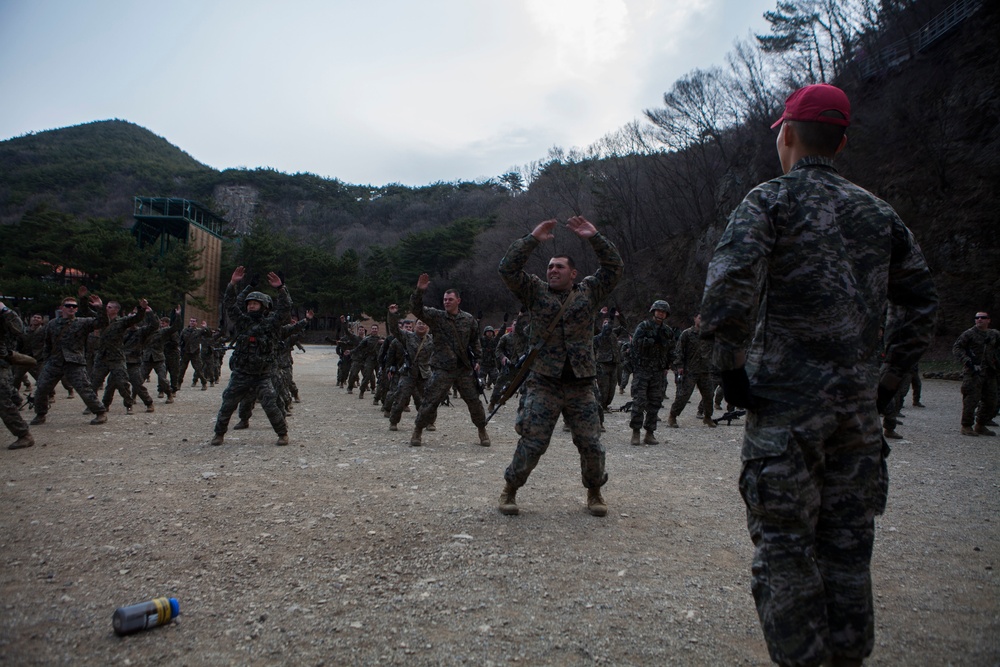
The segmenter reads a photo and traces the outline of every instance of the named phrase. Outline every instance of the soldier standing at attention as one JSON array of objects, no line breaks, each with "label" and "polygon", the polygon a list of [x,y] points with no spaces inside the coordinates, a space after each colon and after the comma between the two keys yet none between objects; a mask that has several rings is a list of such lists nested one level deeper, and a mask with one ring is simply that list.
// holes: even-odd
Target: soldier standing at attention
[{"label": "soldier standing at attention", "polygon": [[1000,350],[1000,331],[990,329],[990,317],[988,312],[982,311],[976,313],[974,326],[961,334],[953,345],[953,355],[963,366],[963,379],[961,389],[963,404],[961,419],[961,434],[969,436],[996,436],[995,432],[988,428],[987,424],[996,413],[997,402],[998,366]]},{"label": "soldier standing at attention", "polygon": [[658,421],[658,412],[662,405],[666,387],[666,371],[670,365],[675,342],[673,330],[664,322],[670,313],[670,306],[665,300],[656,300],[649,309],[650,316],[639,323],[633,335],[631,351],[633,380],[631,386],[632,403],[630,425],[632,432],[631,445],[640,445],[640,429],[645,428],[646,433],[641,443],[649,445],[659,444],[654,435]]},{"label": "soldier standing at attention", "polygon": [[573,258],[558,254],[548,261],[546,282],[522,270],[531,254],[542,242],[553,239],[557,221],[552,219],[539,223],[531,233],[514,241],[500,262],[499,273],[505,284],[531,314],[530,347],[540,349],[525,382],[525,401],[517,416],[520,437],[513,458],[504,475],[506,483],[499,500],[499,512],[509,515],[519,514],[515,492],[524,485],[548,447],[555,425],[561,413],[572,433],[573,441],[579,451],[583,484],[587,489],[587,508],[593,516],[605,516],[608,510],[600,491],[608,478],[605,469],[605,451],[600,441],[599,405],[593,388],[597,371],[593,343],[593,327],[598,308],[618,283],[623,271],[623,262],[615,246],[584,217],[576,215],[567,221],[567,229],[591,244],[600,262],[597,272],[577,283],[577,272]]},{"label": "soldier standing at attention", "polygon": [[[726,400],[748,410],[739,488],[746,505],[749,532],[755,547],[751,587],[772,661],[784,665],[861,665],[874,648],[874,613],[870,567],[874,538],[874,517],[885,509],[888,486],[885,458],[889,450],[881,435],[878,410],[895,394],[901,377],[916,363],[930,341],[938,301],[930,272],[913,236],[888,204],[842,177],[833,166],[833,157],[845,146],[851,108],[845,92],[825,83],[797,89],[786,101],[776,147],[784,175],[755,187],[734,211],[709,264],[702,306],[702,336],[713,336]],[[879,330],[887,300],[886,357],[880,373]]]},{"label": "soldier standing at attention", "polygon": [[234,345],[230,363],[231,373],[229,383],[223,394],[223,402],[217,417],[212,445],[222,445],[230,419],[244,397],[255,393],[278,437],[277,446],[284,446],[289,442],[284,414],[278,404],[272,380],[272,372],[280,345],[280,329],[289,321],[291,306],[289,294],[280,277],[274,272],[268,273],[267,279],[271,287],[278,290],[277,307],[272,313],[265,312],[265,304],[270,298],[248,285],[237,295],[236,286],[245,277],[245,268],[239,265],[233,273],[225,293],[224,304],[227,315],[234,328]]},{"label": "soldier standing at attention", "polygon": [[419,276],[416,288],[411,297],[411,310],[417,318],[427,324],[433,336],[434,344],[431,360],[432,376],[425,390],[424,400],[419,409],[410,445],[421,446],[422,431],[436,421],[438,405],[446,398],[450,389],[455,386],[468,407],[471,419],[478,430],[479,445],[489,447],[491,442],[486,430],[486,417],[473,374],[473,363],[469,353],[478,358],[482,354],[478,332],[478,322],[470,313],[460,310],[461,297],[456,289],[446,290],[443,296],[443,310],[423,306],[423,296],[430,283],[429,275],[425,273]]}]

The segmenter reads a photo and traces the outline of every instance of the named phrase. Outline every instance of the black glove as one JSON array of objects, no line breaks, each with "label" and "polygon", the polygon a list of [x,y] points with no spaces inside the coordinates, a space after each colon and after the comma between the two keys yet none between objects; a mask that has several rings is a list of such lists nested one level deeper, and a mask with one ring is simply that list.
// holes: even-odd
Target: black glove
[{"label": "black glove", "polygon": [[879,414],[885,414],[885,411],[897,392],[897,389],[893,389],[881,383],[878,385],[877,392],[876,406]]},{"label": "black glove", "polygon": [[736,407],[752,409],[756,405],[751,393],[749,380],[744,366],[736,369],[721,371],[721,381],[725,400]]}]

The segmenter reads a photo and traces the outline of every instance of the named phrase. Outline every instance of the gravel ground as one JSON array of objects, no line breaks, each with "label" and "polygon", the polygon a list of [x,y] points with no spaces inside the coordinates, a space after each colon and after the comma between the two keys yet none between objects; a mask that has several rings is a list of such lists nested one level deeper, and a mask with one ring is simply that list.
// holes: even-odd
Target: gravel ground
[{"label": "gravel ground", "polygon": [[[104,426],[89,426],[80,399],[67,400],[61,389],[46,424],[34,428],[35,448],[3,452],[0,530],[0,662],[7,664],[340,665],[763,665],[769,662],[749,590],[750,545],[737,485],[741,423],[708,430],[687,407],[679,429],[661,429],[668,442],[657,447],[630,447],[625,414],[608,416],[608,517],[598,519],[586,513],[577,457],[568,433],[557,431],[549,451],[518,496],[521,516],[505,517],[495,507],[515,441],[512,410],[506,407],[490,426],[494,446],[480,448],[464,407],[441,408],[437,432],[425,433],[423,448],[407,446],[414,413],[406,413],[399,432],[391,432],[375,406],[334,386],[336,356],[330,347],[312,346],[294,359],[302,399],[290,421],[291,446],[282,449],[259,408],[249,430],[230,432],[223,447],[208,446],[222,388],[183,389],[172,406],[157,400],[156,413],[126,416],[119,403]],[[869,665],[1000,665],[1000,588],[994,568],[1000,555],[1000,438],[959,436],[960,395],[958,383],[931,379],[924,382],[925,409],[908,408],[890,459],[891,489],[887,513],[879,520],[873,570],[877,600],[877,644]],[[167,626],[120,639],[111,632],[114,608],[158,596],[178,597],[182,615]]]}]

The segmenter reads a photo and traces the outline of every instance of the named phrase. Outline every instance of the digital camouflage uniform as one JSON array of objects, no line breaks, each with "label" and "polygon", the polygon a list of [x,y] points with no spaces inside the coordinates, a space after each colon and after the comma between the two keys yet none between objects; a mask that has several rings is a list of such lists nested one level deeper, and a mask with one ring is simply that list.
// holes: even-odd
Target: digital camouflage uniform
[{"label": "digital camouflage uniform", "polygon": [[415,424],[418,430],[435,423],[438,406],[447,396],[452,387],[456,387],[468,407],[473,424],[479,429],[485,429],[486,417],[483,404],[480,400],[468,351],[471,346],[473,357],[480,358],[482,354],[478,332],[478,322],[470,313],[460,310],[454,315],[448,314],[445,310],[423,306],[424,290],[416,289],[411,295],[410,308],[416,318],[427,324],[433,336],[434,345],[430,363],[432,375],[425,388],[423,403],[419,409]]},{"label": "digital camouflage uniform", "polygon": [[953,355],[963,366],[963,379],[961,389],[963,404],[961,419],[961,425],[968,428],[974,425],[981,429],[996,415],[998,374],[1000,374],[1000,331],[993,329],[979,330],[975,326],[963,332],[956,340],[952,349]]},{"label": "digital camouflage uniform", "polygon": [[346,386],[347,381],[351,368],[351,355],[354,348],[360,343],[361,338],[355,334],[348,331],[344,333],[342,337],[334,342],[336,346],[336,351],[338,355],[337,374],[337,386],[342,387]]},{"label": "digital camouflage uniform", "polygon": [[657,323],[652,315],[638,324],[632,338],[631,349],[632,372],[631,395],[632,400],[630,426],[633,431],[643,428],[649,432],[655,431],[658,423],[658,413],[662,405],[666,387],[666,370],[670,367],[675,342],[673,329],[664,323]]},{"label": "digital camouflage uniform", "polygon": [[[102,306],[96,317],[54,318],[47,323],[44,329],[45,351],[45,363],[40,373],[36,387],[34,407],[37,421],[44,421],[49,408],[49,397],[58,382],[64,380],[77,391],[89,409],[96,415],[103,414],[107,409],[98,399],[91,385],[86,370],[85,345],[90,332],[107,325],[108,317]],[[81,299],[79,308],[83,310],[85,301]]]},{"label": "digital camouflage uniform", "polygon": [[598,373],[597,377],[598,393],[602,409],[608,409],[614,397],[618,379],[620,356],[620,350],[617,338],[610,322],[601,325],[600,331],[593,340]]},{"label": "digital camouflage uniform", "polygon": [[160,326],[157,330],[150,332],[145,341],[142,357],[142,374],[144,381],[148,381],[151,372],[155,372],[157,379],[157,391],[168,398],[167,403],[172,401],[173,390],[167,369],[165,347],[168,339],[180,329],[180,321],[172,310],[170,318],[170,323],[167,327]]},{"label": "digital camouflage uniform", "polygon": [[[482,357],[480,364],[480,376],[484,383],[484,388],[489,388],[495,385],[499,374],[495,353],[500,337],[492,327],[487,327],[484,332],[481,338]],[[486,335],[488,330],[493,335]]]},{"label": "digital camouflage uniform", "polygon": [[432,375],[430,363],[434,348],[433,334],[427,332],[422,339],[417,333],[401,330],[398,325],[399,313],[388,312],[387,326],[395,341],[400,342],[403,348],[403,362],[399,368],[399,382],[391,403],[388,408],[390,412],[389,417],[391,426],[399,423],[403,411],[412,396],[415,407],[419,410],[423,404],[426,386]]},{"label": "digital camouflage uniform", "polygon": [[381,336],[369,334],[362,339],[352,351],[350,357],[351,363],[348,381],[348,393],[353,393],[354,386],[359,386],[359,397],[363,397],[365,390],[374,385],[374,370],[377,363],[377,354],[382,342]]},{"label": "digital camouflage uniform", "polygon": [[211,338],[211,331],[206,327],[199,327],[187,326],[182,329],[179,335],[181,353],[179,385],[183,384],[189,364],[193,370],[193,377],[191,385],[193,388],[200,381],[203,387],[207,385],[208,379],[203,372],[203,364],[201,350],[202,342]]},{"label": "digital camouflage uniform", "polygon": [[[123,340],[123,347],[126,363],[126,369],[133,399],[137,397],[142,401],[148,411],[152,411],[153,400],[145,386],[145,380],[142,373],[142,355],[146,339],[159,329],[159,319],[150,311],[141,311],[144,317],[143,324],[129,327],[125,333]],[[107,397],[113,399],[113,394]],[[131,404],[126,402],[126,407]]]},{"label": "digital camouflage uniform", "polygon": [[[733,213],[709,264],[702,308],[702,335],[715,335],[717,361],[722,372],[735,368],[734,354],[748,347],[746,367],[754,403],[749,408],[742,452],[743,467],[738,487],[747,507],[748,527],[755,549],[752,570],[752,590],[772,660],[785,665],[816,665],[832,656],[859,661],[873,651],[874,629],[870,565],[874,536],[874,517],[884,510],[888,485],[885,458],[889,450],[880,434],[875,392],[879,381],[878,344],[884,303],[891,302],[886,330],[887,370],[900,377],[915,363],[929,343],[937,300],[929,270],[913,237],[889,205],[840,176],[826,157],[805,157],[786,174],[754,188]],[[750,316],[758,308],[752,342]]]},{"label": "digital camouflage uniform", "polygon": [[379,353],[382,360],[379,375],[373,400],[373,404],[383,403],[383,411],[391,408],[391,397],[398,386],[399,378],[399,372],[404,363],[404,346],[394,335],[388,335],[383,344],[384,354]]},{"label": "digital camouflage uniform", "polygon": [[[292,356],[293,348],[301,338],[303,332],[308,326],[308,319],[303,319],[293,324],[289,323],[282,326],[279,334],[280,342],[277,349],[272,375],[272,382],[278,407],[286,416],[290,412],[293,396],[297,396],[297,390],[292,379]],[[234,429],[246,428],[257,403],[257,394],[251,391],[240,402],[238,410],[239,424]]]},{"label": "digital camouflage uniform", "polygon": [[263,308],[256,313],[251,313],[245,309],[246,296],[254,290],[249,284],[237,296],[235,284],[228,283],[224,298],[224,307],[229,321],[234,328],[233,350],[229,363],[231,372],[229,382],[223,393],[222,402],[214,429],[216,436],[224,435],[227,431],[231,417],[245,397],[253,395],[262,406],[276,434],[280,437],[288,435],[284,412],[279,407],[272,379],[272,375],[280,345],[281,327],[290,321],[291,301],[286,287],[282,285],[278,290],[275,310],[266,313]]},{"label": "digital camouflage uniform", "polygon": [[128,377],[124,347],[124,337],[129,327],[143,319],[146,311],[137,309],[134,313],[124,317],[117,317],[100,331],[96,345],[93,371],[91,377],[91,386],[96,391],[106,381],[102,402],[106,407],[110,408],[116,390],[122,398],[126,409],[130,409],[133,404],[132,388]]},{"label": "digital camouflage uniform", "polygon": [[697,388],[702,398],[703,415],[706,423],[711,419],[713,413],[715,384],[712,366],[712,358],[714,343],[711,339],[701,339],[699,330],[692,327],[683,331],[675,346],[674,359],[674,368],[683,369],[683,377],[678,382],[675,398],[670,410],[670,416],[673,421],[679,416],[688,402],[695,388]]},{"label": "digital camouflage uniform", "polygon": [[164,351],[166,368],[172,393],[176,393],[181,385],[180,366],[180,359],[179,322],[178,318],[178,329],[173,331],[164,339]]},{"label": "digital camouflage uniform", "polygon": [[19,341],[23,335],[23,324],[19,316],[11,309],[5,307],[0,314],[0,417],[9,431],[20,440],[29,435],[29,426],[20,415],[18,402],[15,398],[18,393],[16,388],[13,384],[13,376],[10,365],[3,358],[16,349]]},{"label": "digital camouflage uniform", "polygon": [[528,337],[527,333],[531,317],[525,314],[518,317],[512,330],[499,338],[495,351],[495,358],[499,373],[490,398],[489,407],[491,412],[499,402],[506,388],[516,373],[516,364],[528,350]]},{"label": "digital camouflage uniform", "polygon": [[[593,344],[593,322],[599,307],[618,283],[623,271],[623,263],[615,246],[600,232],[588,239],[600,262],[600,267],[594,275],[588,276],[563,293],[551,290],[547,282],[522,270],[531,254],[540,244],[531,234],[514,241],[500,262],[499,273],[505,284],[531,314],[529,348],[540,348],[526,380],[523,408],[518,415],[519,439],[513,458],[504,475],[506,482],[515,489],[523,486],[549,445],[552,433],[560,413],[572,432],[573,441],[579,452],[583,484],[587,489],[598,489],[606,483],[605,451],[600,441],[600,422],[594,388],[594,380],[597,372]],[[545,335],[566,299],[573,299],[546,342]]]}]

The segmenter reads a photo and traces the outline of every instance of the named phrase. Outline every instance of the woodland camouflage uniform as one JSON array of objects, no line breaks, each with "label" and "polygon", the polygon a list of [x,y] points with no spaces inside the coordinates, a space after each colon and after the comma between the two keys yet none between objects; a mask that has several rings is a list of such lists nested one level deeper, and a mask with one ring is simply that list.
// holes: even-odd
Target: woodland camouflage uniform
[{"label": "woodland camouflage uniform", "polygon": [[91,386],[96,391],[104,383],[105,387],[101,403],[110,408],[116,390],[122,398],[126,409],[130,410],[133,404],[132,388],[128,377],[124,347],[124,337],[128,328],[142,320],[145,315],[145,310],[137,309],[131,314],[124,317],[117,317],[99,332],[99,337],[95,347],[94,367],[91,376]]},{"label": "woodland camouflage uniform", "polygon": [[427,332],[422,339],[417,333],[399,329],[399,313],[388,312],[387,327],[393,338],[402,345],[404,362],[398,368],[399,383],[393,395],[391,403],[387,403],[391,428],[399,423],[403,411],[411,397],[417,410],[423,406],[426,386],[432,375],[430,363],[434,348],[433,334]]},{"label": "woodland camouflage uniform", "polygon": [[[598,309],[619,281],[623,271],[622,260],[616,248],[605,236],[598,232],[588,239],[600,262],[600,268],[565,292],[554,292],[545,281],[522,270],[540,241],[530,234],[514,241],[500,262],[499,273],[505,284],[531,314],[529,348],[540,348],[527,379],[523,409],[518,413],[519,439],[513,458],[504,475],[506,482],[515,489],[522,487],[548,447],[555,424],[561,413],[572,432],[574,443],[579,451],[583,485],[590,490],[600,489],[607,481],[604,448],[600,441],[600,422],[593,382],[597,372],[593,343],[593,325]],[[545,335],[567,299],[572,299],[550,337],[545,341]]]},{"label": "woodland camouflage uniform", "polygon": [[647,432],[647,441],[651,441],[651,434],[656,430],[659,411],[662,405],[666,387],[666,371],[671,364],[675,343],[674,330],[664,323],[657,323],[651,312],[649,317],[638,324],[632,338],[631,347],[632,376],[631,389],[632,405],[631,409],[630,428],[635,432],[643,427]]},{"label": "woodland camouflage uniform", "polygon": [[[743,445],[740,490],[747,508],[748,528],[755,547],[751,587],[772,660],[785,665],[816,665],[832,656],[859,661],[870,654],[875,643],[870,565],[874,536],[874,517],[885,509],[888,484],[885,459],[889,449],[881,435],[876,404],[879,332],[887,297],[891,304],[886,332],[886,370],[899,378],[914,364],[929,343],[937,300],[930,273],[914,238],[889,205],[839,175],[828,157],[801,158],[786,174],[754,188],[734,212],[709,264],[702,308],[702,335],[715,335],[717,360],[722,373],[739,368],[735,358],[749,345],[746,364],[751,398]],[[751,339],[751,315],[757,308],[756,329]]]},{"label": "woodland camouflage uniform", "polygon": [[13,449],[31,446],[34,442],[30,435],[29,427],[20,414],[17,398],[19,393],[13,383],[13,376],[10,365],[3,358],[16,349],[23,332],[23,324],[16,312],[9,308],[4,307],[0,315],[0,418],[11,433],[19,439],[9,446]]},{"label": "woodland camouflage uniform", "polygon": [[699,329],[691,327],[682,332],[676,344],[674,354],[674,368],[683,370],[683,378],[679,378],[676,389],[676,395],[669,413],[669,425],[676,426],[676,419],[687,404],[695,388],[699,389],[705,424],[714,425],[711,419],[713,412],[715,383],[712,365],[712,358],[714,343],[712,339],[701,339]]}]

